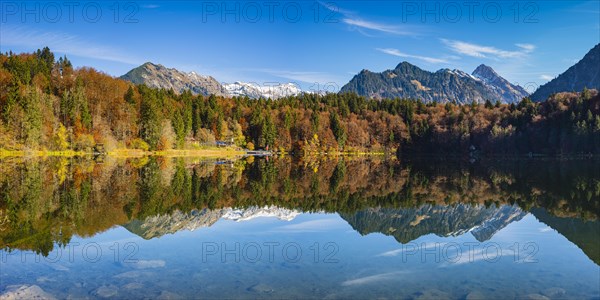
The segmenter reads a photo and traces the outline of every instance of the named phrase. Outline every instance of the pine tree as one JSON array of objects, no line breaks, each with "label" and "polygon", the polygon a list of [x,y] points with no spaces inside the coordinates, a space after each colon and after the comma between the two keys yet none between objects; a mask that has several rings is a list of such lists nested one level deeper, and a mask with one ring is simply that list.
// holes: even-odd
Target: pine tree
[{"label": "pine tree", "polygon": [[39,144],[42,134],[41,130],[42,128],[42,108],[40,96],[33,88],[30,88],[27,95],[23,100],[23,110],[25,114],[24,130],[25,138],[25,144],[30,147],[36,148]]},{"label": "pine tree", "polygon": [[493,107],[493,105],[491,101],[490,100],[486,100],[485,103],[484,107],[487,109],[492,109]]},{"label": "pine tree", "polygon": [[342,125],[336,113],[331,113],[330,116],[330,123],[331,129],[338,143],[338,146],[342,149],[343,149],[347,140],[347,136],[345,128]]},{"label": "pine tree", "polygon": [[140,137],[148,143],[152,149],[156,149],[160,138],[162,129],[161,124],[161,119],[158,111],[156,102],[157,102],[156,96],[152,93],[148,95],[143,95],[140,110]]},{"label": "pine tree", "polygon": [[313,133],[318,133],[319,127],[319,114],[318,112],[313,110],[312,114],[311,115],[311,127],[313,131]]},{"label": "pine tree", "polygon": [[129,86],[129,87],[124,97],[125,101],[130,104],[135,104],[134,95],[134,91],[132,86]]}]

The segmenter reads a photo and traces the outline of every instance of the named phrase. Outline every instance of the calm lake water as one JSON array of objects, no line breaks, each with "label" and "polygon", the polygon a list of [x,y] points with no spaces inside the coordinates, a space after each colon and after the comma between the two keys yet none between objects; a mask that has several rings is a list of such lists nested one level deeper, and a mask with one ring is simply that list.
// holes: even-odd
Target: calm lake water
[{"label": "calm lake water", "polygon": [[439,299],[523,298],[530,299],[600,299],[600,163],[591,161],[486,161],[474,163],[426,160],[406,161],[360,158],[299,160],[280,158],[225,161],[157,158],[85,160],[87,159],[0,159],[0,293],[1,297],[41,295],[58,298],[162,298],[398,298]]}]

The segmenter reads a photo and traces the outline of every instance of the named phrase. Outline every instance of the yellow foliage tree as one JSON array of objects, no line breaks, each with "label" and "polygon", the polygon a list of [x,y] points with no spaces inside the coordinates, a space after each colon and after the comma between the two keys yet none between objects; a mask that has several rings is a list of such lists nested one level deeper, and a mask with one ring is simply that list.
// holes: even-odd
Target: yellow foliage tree
[{"label": "yellow foliage tree", "polygon": [[68,149],[69,147],[68,134],[67,130],[63,124],[59,122],[59,126],[55,135],[55,145],[57,149],[58,150],[63,151]]}]

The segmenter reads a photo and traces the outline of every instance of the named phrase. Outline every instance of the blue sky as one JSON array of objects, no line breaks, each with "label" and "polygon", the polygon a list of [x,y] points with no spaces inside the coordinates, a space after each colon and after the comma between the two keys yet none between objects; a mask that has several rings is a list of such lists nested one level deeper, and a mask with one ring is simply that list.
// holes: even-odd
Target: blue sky
[{"label": "blue sky", "polygon": [[481,62],[492,67],[502,76],[530,90],[565,71],[600,41],[600,1],[586,1],[294,1],[249,2],[245,1],[133,1],[80,2],[0,1],[0,51],[29,52],[47,45],[57,53],[67,55],[76,66],[90,66],[117,77],[147,61],[211,76],[222,82],[244,81],[262,84],[266,82],[295,82],[305,89],[317,88],[333,90],[340,87],[363,69],[378,71],[392,69],[400,62],[407,61],[431,72],[443,68],[460,69],[471,73]]}]

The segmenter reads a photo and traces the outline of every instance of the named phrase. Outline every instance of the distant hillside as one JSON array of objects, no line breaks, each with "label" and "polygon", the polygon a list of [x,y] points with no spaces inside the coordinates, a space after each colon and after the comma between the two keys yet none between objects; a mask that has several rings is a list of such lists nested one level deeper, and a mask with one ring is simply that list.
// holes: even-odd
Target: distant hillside
[{"label": "distant hillside", "polygon": [[341,93],[352,92],[371,98],[403,98],[420,99],[427,102],[456,102],[462,104],[466,104],[474,102],[482,103],[488,100],[493,102],[498,101],[505,103],[514,103],[520,101],[529,94],[523,88],[511,84],[505,79],[500,76],[489,66],[481,65],[474,71],[472,75],[459,70],[442,69],[435,72],[425,71],[407,62],[402,62],[395,69],[377,73],[364,70],[358,74],[347,84],[341,88]]},{"label": "distant hillside", "polygon": [[173,68],[167,68],[159,64],[155,64],[148,62],[138,67],[133,69],[119,78],[138,84],[145,84],[150,87],[156,88],[171,89],[178,93],[189,90],[194,94],[208,95],[213,94],[221,96],[227,95],[227,90],[214,78],[210,76],[204,76],[194,73],[196,72],[185,73]]},{"label": "distant hillside", "polygon": [[586,87],[589,89],[596,89],[600,90],[600,43],[593,48],[577,63],[558,76],[558,77],[541,86],[530,96],[533,101],[545,101],[552,93],[562,92],[581,91]]}]

